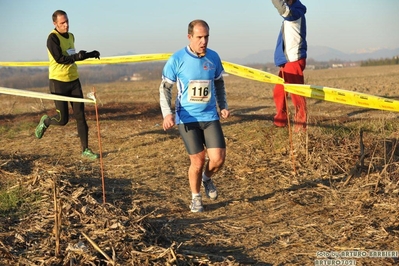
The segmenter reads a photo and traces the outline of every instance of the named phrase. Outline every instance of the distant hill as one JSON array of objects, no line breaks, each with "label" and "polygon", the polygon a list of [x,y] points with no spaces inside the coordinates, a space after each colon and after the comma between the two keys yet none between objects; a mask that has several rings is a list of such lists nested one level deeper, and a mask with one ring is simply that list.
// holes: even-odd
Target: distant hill
[{"label": "distant hill", "polygon": [[[393,49],[382,49],[371,51],[359,53],[345,53],[335,49],[329,47],[321,46],[308,46],[308,58],[313,59],[319,62],[334,60],[349,61],[359,61],[371,59],[391,58],[399,55],[399,48]],[[239,64],[254,64],[259,63],[263,64],[268,63],[274,63],[274,52],[273,48],[268,50],[262,50],[256,53],[240,58],[232,58],[225,61],[233,62]]]}]

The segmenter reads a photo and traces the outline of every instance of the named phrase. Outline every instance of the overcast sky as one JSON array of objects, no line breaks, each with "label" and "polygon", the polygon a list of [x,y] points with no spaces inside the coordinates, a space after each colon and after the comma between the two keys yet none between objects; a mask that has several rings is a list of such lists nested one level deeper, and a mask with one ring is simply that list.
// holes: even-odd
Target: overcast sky
[{"label": "overcast sky", "polygon": [[[130,52],[137,54],[165,53],[174,52],[187,44],[187,25],[191,20],[199,18],[206,20],[210,26],[210,41],[208,47],[217,51],[223,60],[231,58],[240,58],[267,49],[274,49],[277,36],[282,20],[270,0],[229,1],[221,0],[186,1],[180,0],[167,1],[161,0],[116,0],[112,1],[88,0],[53,1],[45,0],[0,0],[0,61],[26,61],[47,60],[46,41],[49,32],[54,28],[51,17],[54,10],[61,9],[67,12],[70,22],[70,32],[74,33],[76,40],[75,45],[77,50],[99,50],[102,56],[124,55]],[[399,21],[399,0],[393,0],[304,0],[301,2],[307,6],[308,44],[313,45],[327,46],[347,53],[357,51],[381,48],[399,48],[399,34],[397,28]]]}]

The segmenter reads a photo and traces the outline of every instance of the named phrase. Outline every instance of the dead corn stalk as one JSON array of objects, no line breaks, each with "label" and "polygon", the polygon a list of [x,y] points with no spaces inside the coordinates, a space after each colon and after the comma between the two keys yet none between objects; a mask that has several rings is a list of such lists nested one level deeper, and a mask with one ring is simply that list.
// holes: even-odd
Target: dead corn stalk
[{"label": "dead corn stalk", "polygon": [[60,249],[60,240],[61,220],[61,214],[62,212],[61,201],[56,199],[60,198],[59,197],[59,193],[57,183],[57,179],[55,175],[53,179],[54,203],[54,221],[55,219],[54,225],[55,245],[56,243],[55,250],[55,256],[59,256],[61,252]]},{"label": "dead corn stalk", "polygon": [[346,182],[345,180],[344,186],[346,186],[354,175],[358,174],[358,170],[360,167],[360,172],[362,168],[363,170],[364,164],[365,154],[364,150],[363,135],[363,130],[361,129],[359,134],[360,142],[360,157],[358,161],[357,161],[355,165],[351,170],[348,176]]}]

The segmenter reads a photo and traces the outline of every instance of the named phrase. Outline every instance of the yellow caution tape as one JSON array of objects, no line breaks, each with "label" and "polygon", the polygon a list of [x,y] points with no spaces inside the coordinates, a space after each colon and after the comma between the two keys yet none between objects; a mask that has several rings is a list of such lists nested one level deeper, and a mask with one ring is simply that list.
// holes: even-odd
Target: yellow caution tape
[{"label": "yellow caution tape", "polygon": [[263,82],[278,84],[283,84],[286,92],[311,98],[343,104],[368,108],[375,109],[399,112],[399,101],[362,93],[328,87],[302,84],[285,84],[283,79],[275,75],[259,70],[223,61],[223,65],[226,72],[242,77]]},{"label": "yellow caution tape", "polygon": [[[75,62],[79,65],[88,65],[111,64],[115,64],[130,63],[139,62],[158,61],[167,60],[171,55],[171,53],[164,53],[162,54],[145,54],[139,55],[123,56],[105,57],[100,59],[89,59]],[[36,62],[0,62],[0,66],[15,67],[40,67],[49,65],[49,61],[38,61]]]},{"label": "yellow caution tape", "polygon": [[284,81],[281,77],[271,74],[267,72],[252,68],[224,61],[222,61],[222,63],[226,73],[227,73],[254,80],[264,82],[276,84],[282,84],[285,82]]},{"label": "yellow caution tape", "polygon": [[35,62],[0,62],[0,66],[9,67],[45,67],[49,65],[49,62],[47,61],[39,61]]},{"label": "yellow caution tape", "polygon": [[111,64],[132,63],[142,62],[157,61],[161,61],[166,60],[173,54],[169,53],[165,53],[163,54],[144,54],[140,55],[122,56],[106,57],[99,59],[101,60],[95,59],[90,59],[82,61],[75,62],[79,65],[88,65],[107,64]]},{"label": "yellow caution tape", "polygon": [[0,87],[0,93],[5,94],[35,98],[64,101],[71,102],[78,102],[95,103],[96,101],[94,97],[90,99],[78,98],[64,96],[52,94],[36,92],[24,90],[15,89]]},{"label": "yellow caution tape", "polygon": [[300,84],[284,84],[285,91],[290,93],[307,97],[321,100],[361,107],[383,110],[399,112],[399,101],[376,96],[363,93],[356,92],[340,89],[319,86]]}]

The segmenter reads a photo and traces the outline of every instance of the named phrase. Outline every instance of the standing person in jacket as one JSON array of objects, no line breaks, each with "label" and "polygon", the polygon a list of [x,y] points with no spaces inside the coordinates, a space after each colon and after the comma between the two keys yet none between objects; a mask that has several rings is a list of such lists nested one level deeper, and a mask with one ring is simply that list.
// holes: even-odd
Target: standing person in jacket
[{"label": "standing person in jacket", "polygon": [[[202,181],[207,197],[215,200],[218,196],[218,192],[211,178],[224,164],[226,153],[226,146],[222,130],[217,105],[219,109],[221,118],[227,118],[230,114],[227,103],[223,77],[222,75],[224,70],[219,55],[214,51],[208,48],[209,30],[208,24],[202,20],[194,20],[188,24],[188,35],[189,45],[173,54],[164,66],[160,88],[160,104],[163,117],[163,127],[165,131],[177,124],[190,159],[190,164],[188,172],[189,183],[192,194],[191,212],[200,212],[204,211],[200,190]],[[171,89],[176,82],[178,92],[175,104],[175,119],[171,106]],[[206,161],[206,153],[209,159]]]},{"label": "standing person in jacket", "polygon": [[[83,98],[83,94],[76,63],[74,62],[92,58],[100,59],[100,53],[97,51],[87,52],[82,50],[76,53],[74,44],[75,38],[73,34],[69,32],[69,20],[66,11],[58,10],[53,13],[52,18],[55,28],[50,33],[47,40],[47,47],[50,64],[49,65],[49,85],[50,93],[53,94],[78,98]],[[74,116],[77,122],[77,127],[78,135],[80,139],[82,148],[82,156],[91,159],[97,159],[99,156],[91,151],[88,147],[88,127],[85,116],[84,109],[84,103],[76,102],[71,102]],[[55,100],[55,105],[57,113],[54,117],[43,115],[35,131],[35,136],[40,140],[47,128],[51,125],[56,125],[63,126],[67,124],[69,120],[68,102]]]},{"label": "standing person in jacket", "polygon": [[[284,18],[278,38],[274,56],[275,65],[280,67],[279,76],[283,78],[286,83],[304,84],[304,79],[303,72],[306,66],[307,51],[306,32],[306,23],[305,14],[307,10],[305,6],[298,0],[272,0],[273,4],[279,13]],[[276,107],[276,114],[274,118],[274,125],[281,127],[285,127],[288,122],[286,100],[287,94],[284,90],[283,85],[276,85],[274,89],[274,99]],[[294,127],[295,131],[302,131],[306,130],[307,114],[306,102],[305,97],[293,94],[290,95],[295,109]]]}]

